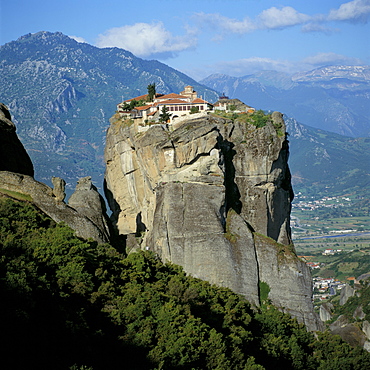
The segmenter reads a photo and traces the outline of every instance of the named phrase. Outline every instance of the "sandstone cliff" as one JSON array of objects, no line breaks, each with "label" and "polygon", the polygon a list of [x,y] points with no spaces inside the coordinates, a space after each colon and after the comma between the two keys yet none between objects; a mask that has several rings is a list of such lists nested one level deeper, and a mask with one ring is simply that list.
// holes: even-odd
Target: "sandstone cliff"
[{"label": "sandstone cliff", "polygon": [[53,189],[33,178],[34,172],[31,160],[16,134],[16,129],[9,112],[5,105],[0,102],[0,196],[2,193],[30,201],[55,221],[65,223],[76,231],[77,236],[87,239],[91,238],[100,243],[110,242],[110,233],[107,222],[105,203],[96,188],[92,185],[90,177],[80,179],[75,192],[70,199],[69,205],[64,203],[65,193],[65,181],[57,177],[52,177]]},{"label": "sandstone cliff", "polygon": [[297,258],[291,241],[290,226],[290,209],[293,196],[288,165],[288,146],[285,136],[285,126],[281,114],[275,112],[263,127],[258,128],[250,121],[229,120],[211,115],[185,121],[173,131],[162,125],[155,125],[144,131],[129,122],[113,121],[108,131],[105,155],[106,161],[106,193],[118,233],[127,237],[127,248],[149,249],[158,254],[161,258],[183,266],[187,273],[215,284],[226,286],[243,295],[256,306],[260,303],[260,286],[263,281],[270,287],[269,300],[306,324],[311,331],[321,328],[318,318],[314,313],[311,301],[311,279],[309,271],[305,264]]},{"label": "sandstone cliff", "polygon": [[16,173],[5,171],[0,171],[0,193],[10,194],[15,193],[14,196],[17,197],[17,193],[27,196],[27,199],[37,206],[41,210],[55,221],[65,223],[76,231],[76,235],[82,238],[87,239],[91,238],[100,243],[109,242],[109,234],[104,226],[94,219],[87,216],[82,212],[71,207],[64,203],[60,198],[56,196],[52,188],[40,182],[36,181],[33,177]]},{"label": "sandstone cliff", "polygon": [[33,165],[30,158],[19,139],[16,133],[16,128],[14,124],[11,120],[11,116],[7,108],[4,104],[0,103],[0,171],[9,171],[23,174],[33,176],[34,172]]}]

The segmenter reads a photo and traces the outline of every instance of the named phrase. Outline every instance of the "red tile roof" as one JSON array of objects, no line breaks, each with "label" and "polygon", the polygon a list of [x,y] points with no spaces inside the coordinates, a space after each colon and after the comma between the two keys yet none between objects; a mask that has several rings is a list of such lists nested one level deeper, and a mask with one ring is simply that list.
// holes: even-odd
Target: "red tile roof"
[{"label": "red tile roof", "polygon": [[152,104],[148,105],[136,107],[134,109],[142,111],[143,110],[149,110],[147,109],[151,108]]},{"label": "red tile roof", "polygon": [[[148,94],[145,94],[143,95],[129,99],[124,101],[125,102],[129,102],[133,100],[139,101],[140,100],[147,100]],[[155,98],[159,98],[163,96],[163,94],[161,94],[157,93]]]},{"label": "red tile roof", "polygon": [[149,94],[144,94],[146,95],[143,95],[129,99],[124,101],[125,102],[129,102],[135,100],[137,101],[142,100],[146,100],[148,95]]},{"label": "red tile roof", "polygon": [[170,94],[160,96],[159,99],[188,99],[188,97],[174,93],[170,93]]},{"label": "red tile roof", "polygon": [[197,98],[193,100],[192,103],[208,103],[206,101],[200,98]]}]

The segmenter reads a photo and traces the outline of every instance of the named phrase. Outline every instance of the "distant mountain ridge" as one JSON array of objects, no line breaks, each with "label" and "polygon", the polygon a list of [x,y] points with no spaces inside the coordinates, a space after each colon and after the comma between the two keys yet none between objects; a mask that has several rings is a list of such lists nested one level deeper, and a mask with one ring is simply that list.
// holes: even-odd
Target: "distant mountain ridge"
[{"label": "distant mountain ridge", "polygon": [[321,85],[326,81],[334,81],[342,79],[346,79],[348,81],[356,81],[360,83],[366,83],[370,82],[370,66],[325,66],[327,67],[322,67],[306,72],[301,72],[297,73],[292,76],[292,80],[296,82],[309,82],[318,81]]},{"label": "distant mountain ridge", "polygon": [[17,132],[35,164],[36,177],[49,184],[51,175],[63,177],[69,183],[74,184],[77,178],[91,175],[95,181],[102,183],[104,171],[103,154],[106,130],[109,125],[109,119],[116,110],[116,104],[125,99],[146,93],[148,84],[156,83],[157,92],[166,93],[182,91],[185,85],[192,85],[199,95],[206,94],[208,100],[217,100],[217,94],[184,74],[157,61],[149,61],[138,58],[126,50],[115,48],[100,49],[85,43],[80,43],[59,32],[39,32],[35,34],[28,34],[14,41],[0,47],[0,101],[7,105],[17,126]]},{"label": "distant mountain ridge", "polygon": [[351,190],[362,189],[369,197],[370,181],[370,138],[358,138],[348,137],[322,130],[317,129],[301,124],[294,119],[286,116],[284,118],[289,136],[289,140],[290,154],[289,163],[292,174],[292,181],[294,188],[298,191],[303,191],[306,195],[309,191],[313,196],[323,192],[332,193],[339,193]]},{"label": "distant mountain ridge", "polygon": [[236,97],[248,104],[258,109],[277,110],[307,125],[348,136],[358,137],[363,136],[370,136],[370,66],[327,66],[318,68],[312,71],[298,73],[291,76],[285,73],[274,71],[262,71],[254,74],[241,77],[233,77],[225,75],[216,74],[203,79],[201,83],[211,88],[224,93],[231,98]]},{"label": "distant mountain ridge", "polygon": [[[205,95],[208,101],[217,101],[218,95],[215,91],[200,84],[183,74],[157,61],[147,61],[136,57],[126,50],[115,48],[100,49],[85,43],[79,43],[61,33],[40,32],[35,34],[29,34],[0,47],[0,101],[8,106],[19,135],[35,166],[35,178],[50,185],[51,176],[63,177],[67,183],[67,193],[74,188],[77,179],[90,175],[98,187],[102,186],[105,168],[103,157],[106,131],[109,125],[109,119],[115,112],[118,102],[147,92],[147,84],[155,82],[159,93],[181,92],[185,85],[192,85],[199,95]],[[313,71],[295,75],[296,82],[290,75],[274,71],[263,71],[240,79],[220,74],[213,78],[216,90],[238,98],[248,105],[269,110],[278,110],[295,119],[287,120],[291,149],[290,164],[295,186],[309,185],[322,180],[329,186],[339,186],[339,182],[335,180],[346,169],[361,167],[365,174],[369,148],[365,139],[355,140],[326,132],[324,141],[318,129],[298,124],[300,122],[330,131],[324,124],[331,111],[340,112],[342,117],[350,117],[344,128],[354,129],[369,122],[370,114],[365,115],[369,102],[369,67],[325,67]],[[355,100],[360,108],[353,116],[351,109],[329,96],[329,92]],[[299,96],[301,90],[310,93],[312,98],[324,113],[317,112],[310,105],[310,101]],[[319,84],[343,84],[343,80],[347,81],[342,87],[333,89],[322,88]],[[326,153],[317,149],[327,145],[326,151],[330,157],[330,162]],[[340,156],[331,148],[332,144],[341,152]],[[288,112],[290,105],[294,108],[295,115]],[[349,185],[355,180],[345,177],[350,181],[342,183]],[[312,152],[317,160],[312,163]],[[320,171],[325,171],[324,175],[320,177]],[[360,178],[361,183],[368,175]]]}]

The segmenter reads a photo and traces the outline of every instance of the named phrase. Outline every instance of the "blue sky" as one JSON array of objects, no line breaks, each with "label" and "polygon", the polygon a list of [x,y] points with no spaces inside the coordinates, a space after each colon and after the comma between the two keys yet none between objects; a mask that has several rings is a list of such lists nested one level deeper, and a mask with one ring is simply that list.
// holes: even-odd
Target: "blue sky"
[{"label": "blue sky", "polygon": [[276,70],[291,73],[303,70],[310,70],[323,65],[338,64],[359,65],[370,64],[370,0],[309,0],[280,1],[260,0],[128,0],[88,0],[0,0],[0,45],[15,40],[24,34],[42,31],[59,31],[78,40],[100,47],[116,46],[129,50],[137,56],[146,59],[156,59],[198,80],[214,73],[222,73],[234,76],[241,76],[264,70]]}]

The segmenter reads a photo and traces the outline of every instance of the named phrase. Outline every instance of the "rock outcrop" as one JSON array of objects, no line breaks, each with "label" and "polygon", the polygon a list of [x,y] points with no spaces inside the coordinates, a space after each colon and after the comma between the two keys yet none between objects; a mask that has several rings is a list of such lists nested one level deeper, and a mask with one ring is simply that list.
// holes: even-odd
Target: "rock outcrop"
[{"label": "rock outcrop", "polygon": [[106,229],[102,228],[91,219],[77,210],[67,205],[57,197],[56,197],[52,188],[40,182],[36,181],[33,177],[6,171],[0,171],[0,189],[7,191],[23,194],[28,196],[30,201],[56,222],[64,222],[74,230],[77,236],[87,239],[91,238],[100,243],[105,243],[109,241],[109,234],[107,235]]},{"label": "rock outcrop", "polygon": [[320,307],[319,311],[320,319],[324,322],[332,319],[333,315],[333,311],[334,307],[331,303],[323,303]]},{"label": "rock outcrop", "polygon": [[91,238],[100,243],[110,242],[110,235],[104,201],[92,184],[90,178],[81,179],[70,201],[70,206],[64,203],[65,195],[65,181],[58,177],[52,177],[53,189],[33,178],[34,172],[31,160],[17,136],[15,126],[11,121],[10,113],[5,105],[0,102],[0,192],[21,199],[26,199],[34,204],[56,222],[64,222],[74,230],[77,236],[87,239]]},{"label": "rock outcrop", "polygon": [[68,201],[68,205],[76,210],[81,215],[83,215],[92,221],[99,229],[104,237],[105,240],[109,240],[110,234],[107,215],[106,214],[106,208],[105,203],[102,197],[99,193],[96,187],[92,184],[91,177],[89,176],[80,179],[77,184],[75,191],[71,196]]},{"label": "rock outcrop", "polygon": [[311,300],[312,290],[310,273],[305,263],[297,258],[291,241],[290,222],[290,209],[293,196],[288,165],[288,144],[285,137],[285,125],[280,113],[275,112],[263,127],[258,128],[251,122],[234,121],[214,116],[207,116],[182,122],[181,126],[172,131],[161,125],[155,125],[141,133],[136,125],[121,121],[112,122],[108,131],[105,155],[106,161],[106,195],[110,205],[117,232],[126,237],[132,247],[152,250],[164,260],[181,265],[187,273],[215,284],[228,287],[243,295],[253,304],[258,305],[260,301],[260,284],[265,283],[270,287],[269,300],[307,325],[310,330],[321,329],[320,321],[314,313]]},{"label": "rock outcrop", "polygon": [[22,144],[18,138],[15,125],[11,120],[11,116],[8,109],[4,104],[0,103],[0,171],[9,171],[31,176],[34,176],[34,169],[31,160]]},{"label": "rock outcrop", "polygon": [[57,201],[62,202],[64,201],[66,195],[65,192],[65,187],[66,183],[62,178],[56,177],[52,177],[53,190],[53,194],[55,197]]},{"label": "rock outcrop", "polygon": [[366,339],[367,339],[365,334],[361,330],[355,323],[352,323],[345,326],[332,330],[331,333],[335,335],[339,335],[344,341],[348,343],[352,346],[355,347],[359,346],[360,347],[364,347],[365,343],[367,343]]},{"label": "rock outcrop", "polygon": [[346,284],[341,290],[340,299],[340,305],[344,305],[348,300],[351,297],[355,294],[355,290],[350,285]]}]

